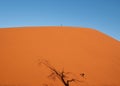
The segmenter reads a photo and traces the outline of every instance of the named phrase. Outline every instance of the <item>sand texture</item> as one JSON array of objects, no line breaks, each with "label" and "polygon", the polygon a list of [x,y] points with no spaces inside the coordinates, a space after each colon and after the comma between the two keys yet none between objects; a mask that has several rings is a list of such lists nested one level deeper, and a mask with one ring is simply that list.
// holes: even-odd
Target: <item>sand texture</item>
[{"label": "sand texture", "polygon": [[80,85],[76,83],[71,83],[71,86],[116,86],[120,86],[120,42],[107,35],[100,32],[99,31],[88,28],[84,28],[66,27],[61,26],[59,27],[33,27],[5,28],[1,28],[0,31],[0,86],[46,86],[43,84],[49,84],[49,86],[63,86],[61,82],[58,80],[53,81],[47,77],[50,73],[51,71],[47,68],[43,66],[39,66],[37,61],[41,58],[47,59],[57,70],[62,70],[64,67],[64,71],[69,72],[79,75],[77,76],[78,78],[80,73],[85,73],[85,79],[81,78],[84,82],[80,83]]}]

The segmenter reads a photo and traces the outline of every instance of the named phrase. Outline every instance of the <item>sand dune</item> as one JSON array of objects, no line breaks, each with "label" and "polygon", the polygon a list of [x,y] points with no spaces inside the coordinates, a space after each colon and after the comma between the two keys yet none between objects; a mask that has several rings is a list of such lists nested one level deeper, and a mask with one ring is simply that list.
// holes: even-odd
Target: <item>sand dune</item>
[{"label": "sand dune", "polygon": [[[84,81],[86,82],[79,84],[82,86],[120,86],[120,42],[96,30],[91,29],[87,28],[64,27],[23,27],[21,28],[1,28],[0,31],[0,86],[2,85],[15,86],[39,86],[45,83],[53,84],[51,83],[54,81],[50,80],[48,81],[47,75],[49,74],[49,71],[46,67],[42,67],[38,65],[38,59],[42,57],[43,58],[47,59],[52,64],[60,71],[63,67],[65,71],[72,72],[76,74],[78,74],[84,71],[86,79],[85,77]],[[54,83],[58,85],[58,86],[62,86],[62,85],[58,80]],[[77,86],[77,84],[72,83],[73,86]]]}]

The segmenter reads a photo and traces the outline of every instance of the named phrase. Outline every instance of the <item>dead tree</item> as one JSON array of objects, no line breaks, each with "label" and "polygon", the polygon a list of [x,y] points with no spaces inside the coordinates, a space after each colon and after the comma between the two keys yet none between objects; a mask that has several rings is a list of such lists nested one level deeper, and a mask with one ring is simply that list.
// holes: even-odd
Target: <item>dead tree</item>
[{"label": "dead tree", "polygon": [[[64,86],[70,86],[70,83],[73,82],[83,82],[75,78],[71,78],[71,79],[68,78],[69,74],[73,74],[70,72],[64,72],[64,70],[60,71],[62,72],[59,71],[50,64],[49,63],[47,60],[39,60],[39,65],[43,64],[44,65],[49,69],[50,69],[51,73],[48,77],[49,77],[55,80],[57,78],[62,82]],[[84,73],[82,73],[82,76],[80,73],[81,77],[84,77]]]}]

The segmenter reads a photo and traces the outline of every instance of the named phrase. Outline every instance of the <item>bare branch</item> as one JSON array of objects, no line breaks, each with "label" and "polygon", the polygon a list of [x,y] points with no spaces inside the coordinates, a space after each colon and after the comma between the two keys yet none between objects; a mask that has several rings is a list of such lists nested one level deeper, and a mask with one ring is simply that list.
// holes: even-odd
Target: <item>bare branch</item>
[{"label": "bare branch", "polygon": [[[70,86],[68,85],[72,82],[81,82],[81,81],[72,77],[71,79],[67,76],[73,75],[75,75],[70,72],[64,72],[64,69],[60,72],[56,69],[50,64],[49,63],[47,60],[39,60],[39,65],[43,64],[44,65],[49,69],[50,69],[51,73],[52,72],[48,77],[48,78],[52,78],[54,81],[57,77],[64,85],[65,86]],[[82,73],[80,75],[81,77],[85,77],[83,76],[86,74]]]}]

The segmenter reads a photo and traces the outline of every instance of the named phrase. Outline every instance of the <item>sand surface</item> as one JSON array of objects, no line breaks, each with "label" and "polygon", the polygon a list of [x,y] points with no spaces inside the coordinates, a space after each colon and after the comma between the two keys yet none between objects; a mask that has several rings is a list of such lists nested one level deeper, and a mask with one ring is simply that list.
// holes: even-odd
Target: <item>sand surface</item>
[{"label": "sand surface", "polygon": [[[87,28],[64,27],[63,27],[23,27],[19,28],[1,28],[0,31],[0,86],[42,86],[42,85],[47,83],[51,86],[63,86],[61,82],[57,80],[55,82],[52,80],[47,78],[47,77],[50,73],[49,69],[43,66],[39,66],[37,61],[41,58],[47,59],[57,70],[62,70],[64,67],[64,71],[74,73],[78,78],[80,73],[85,73],[85,79],[81,78],[84,82],[85,83],[80,83],[80,86],[120,86],[120,42],[116,40],[111,37],[104,34],[96,30],[91,29]],[[71,86],[76,86],[79,84],[75,83],[71,83]]]}]

